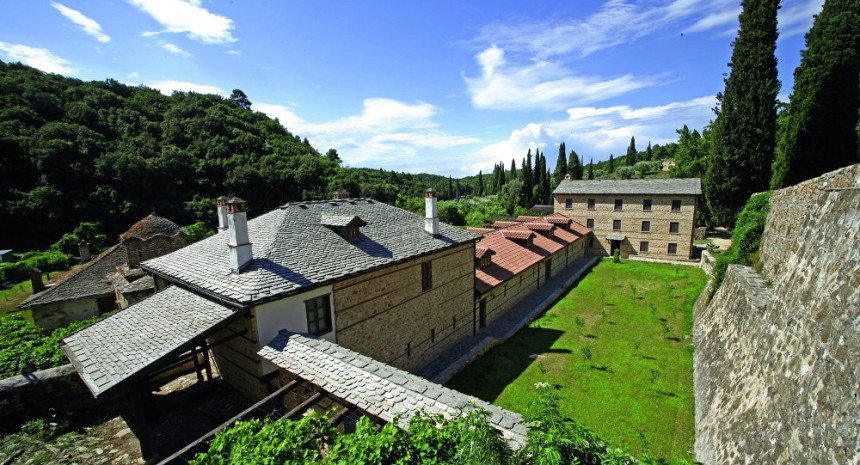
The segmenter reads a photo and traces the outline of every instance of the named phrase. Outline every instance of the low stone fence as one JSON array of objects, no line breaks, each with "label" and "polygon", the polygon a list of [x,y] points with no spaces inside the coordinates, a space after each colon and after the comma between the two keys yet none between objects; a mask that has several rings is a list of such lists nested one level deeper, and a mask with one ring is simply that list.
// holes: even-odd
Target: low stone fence
[{"label": "low stone fence", "polygon": [[716,260],[714,256],[706,250],[702,251],[701,258],[699,265],[702,270],[711,277],[713,274],[713,267]]},{"label": "low stone fence", "polygon": [[89,409],[98,405],[98,401],[91,394],[71,364],[39,371],[26,375],[19,375],[0,380],[0,424],[10,426],[52,413],[62,414],[71,411]]}]

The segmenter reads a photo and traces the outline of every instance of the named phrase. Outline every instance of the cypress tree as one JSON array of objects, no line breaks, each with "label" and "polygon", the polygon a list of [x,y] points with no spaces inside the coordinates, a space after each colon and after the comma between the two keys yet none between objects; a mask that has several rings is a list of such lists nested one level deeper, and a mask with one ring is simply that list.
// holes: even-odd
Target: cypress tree
[{"label": "cypress tree", "polygon": [[478,196],[483,198],[484,194],[484,186],[482,173],[479,169],[479,173],[477,183],[478,184],[477,188]]},{"label": "cypress tree", "polygon": [[587,176],[589,180],[593,180],[594,178],[593,158],[591,158],[588,167],[588,172]]},{"label": "cypress tree", "polygon": [[649,141],[646,149],[645,156],[645,160],[648,161],[653,161],[653,156],[652,147],[650,141]]},{"label": "cypress tree", "polygon": [[449,199],[454,197],[454,188],[451,176],[449,176],[448,183],[448,196],[447,196]]},{"label": "cypress tree", "polygon": [[566,151],[564,142],[560,143],[557,161],[554,173],[554,186],[556,186],[563,180],[565,175],[568,174]]},{"label": "cypress tree", "polygon": [[712,151],[704,181],[705,193],[715,224],[731,226],[751,194],[768,188],[775,147],[777,94],[780,86],[777,76],[776,59],[774,55],[777,37],[777,20],[778,0],[743,0],[739,19],[740,29],[734,42],[729,75],[725,80],[725,91],[717,96],[719,102],[713,127]]},{"label": "cypress tree", "polygon": [[857,125],[860,102],[860,3],[856,0],[827,0],[806,36],[806,50],[802,51],[801,63],[794,72],[794,87],[788,110],[788,118],[773,165],[773,173],[770,185],[772,189],[782,188],[859,161]]},{"label": "cypress tree", "polygon": [[506,176],[504,164],[500,161],[499,164],[500,190],[506,183]]},{"label": "cypress tree", "polygon": [[609,173],[614,173],[614,159],[613,154],[610,154],[610,156],[608,162],[608,167]]},{"label": "cypress tree", "polygon": [[626,160],[627,166],[633,166],[636,162],[636,156],[635,137],[631,137],[631,140],[627,150],[626,156]]},{"label": "cypress tree", "polygon": [[523,185],[523,205],[526,205],[530,203],[531,198],[534,185],[534,178],[531,166],[531,151],[529,148],[526,158],[523,163],[521,168]]},{"label": "cypress tree", "polygon": [[583,171],[580,158],[574,150],[572,150],[569,155],[568,160],[568,171],[571,176],[572,180],[578,180],[582,179]]},{"label": "cypress tree", "polygon": [[515,161],[515,159],[512,159],[511,163],[510,176],[510,180],[513,180],[517,179],[517,171]]}]

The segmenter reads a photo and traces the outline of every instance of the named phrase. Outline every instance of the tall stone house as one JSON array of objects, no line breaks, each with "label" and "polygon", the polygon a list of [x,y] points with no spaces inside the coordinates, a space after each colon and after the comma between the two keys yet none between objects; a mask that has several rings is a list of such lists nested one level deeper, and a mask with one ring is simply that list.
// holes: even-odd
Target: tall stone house
[{"label": "tall stone house", "polygon": [[171,221],[156,214],[151,214],[134,224],[124,233],[120,235],[119,242],[91,258],[89,245],[82,241],[80,248],[82,265],[56,277],[48,284],[43,283],[41,273],[37,271],[32,277],[34,294],[24,301],[18,308],[30,310],[35,324],[43,328],[52,329],[63,326],[75,321],[88,319],[119,308],[123,308],[151,294],[154,290],[153,278],[140,269],[141,262],[185,247],[187,232]]},{"label": "tall stone house", "polygon": [[696,178],[676,179],[598,180],[563,180],[553,192],[555,211],[593,230],[594,237],[589,244],[589,253],[596,255],[610,255],[617,249],[624,258],[635,256],[660,259],[681,260],[691,259],[693,255],[693,235],[698,198],[702,193],[700,179]]}]

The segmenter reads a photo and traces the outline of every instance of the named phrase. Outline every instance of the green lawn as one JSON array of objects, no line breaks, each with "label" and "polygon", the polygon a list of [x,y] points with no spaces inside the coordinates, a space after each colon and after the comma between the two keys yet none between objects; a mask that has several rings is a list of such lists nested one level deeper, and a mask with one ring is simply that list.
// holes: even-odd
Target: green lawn
[{"label": "green lawn", "polygon": [[[22,282],[13,284],[6,287],[0,287],[0,316],[10,313],[18,311],[16,307],[28,297],[32,295],[32,283],[28,280]],[[32,321],[29,310],[22,312],[22,314],[25,318]]]},{"label": "green lawn", "polygon": [[[694,437],[692,306],[706,283],[707,277],[698,267],[626,261],[616,264],[606,258],[540,318],[506,342],[493,349],[449,382],[447,386],[523,414],[536,396],[535,382],[547,382],[556,387],[562,396],[562,413],[582,423],[613,445],[636,455],[646,452],[658,458],[690,460]],[[538,361],[528,357],[533,353],[542,356]]]}]

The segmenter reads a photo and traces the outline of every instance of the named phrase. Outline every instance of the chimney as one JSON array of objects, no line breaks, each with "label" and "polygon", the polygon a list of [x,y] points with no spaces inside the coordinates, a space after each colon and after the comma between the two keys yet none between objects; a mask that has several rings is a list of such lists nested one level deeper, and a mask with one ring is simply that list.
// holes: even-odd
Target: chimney
[{"label": "chimney", "polygon": [[424,228],[426,232],[434,236],[439,234],[439,223],[437,209],[437,202],[435,190],[429,187],[425,193],[425,226]]},{"label": "chimney", "polygon": [[226,211],[229,234],[230,263],[231,269],[234,273],[240,273],[242,268],[250,262],[252,258],[252,246],[249,239],[245,206],[245,201],[236,197],[234,197],[226,201]]},{"label": "chimney", "polygon": [[42,278],[42,272],[38,269],[34,269],[30,271],[30,278],[32,286],[33,292],[34,294],[44,290],[46,286],[44,284]]},{"label": "chimney", "polygon": [[227,216],[227,202],[229,198],[225,196],[221,196],[216,199],[216,205],[218,220],[218,229],[223,230],[227,229],[228,225]]},{"label": "chimney", "polygon": [[350,198],[350,194],[348,191],[340,190],[335,192],[334,191],[333,199],[336,200],[341,200],[348,199]]},{"label": "chimney", "polygon": [[569,181],[573,179],[572,178],[570,174],[565,174],[564,179],[565,181]]},{"label": "chimney", "polygon": [[90,245],[83,239],[78,245],[81,264],[90,261],[91,257],[91,252]]}]

